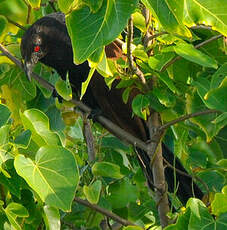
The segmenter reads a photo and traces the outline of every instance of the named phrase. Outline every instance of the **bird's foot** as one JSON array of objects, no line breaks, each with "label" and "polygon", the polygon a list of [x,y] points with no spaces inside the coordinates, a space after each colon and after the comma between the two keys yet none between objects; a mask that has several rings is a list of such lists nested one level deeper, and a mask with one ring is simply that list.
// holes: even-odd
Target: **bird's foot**
[{"label": "bird's foot", "polygon": [[97,108],[96,109],[92,109],[89,115],[88,114],[88,119],[92,119],[94,121],[92,122],[97,122],[97,117],[102,114],[102,113],[101,109]]}]

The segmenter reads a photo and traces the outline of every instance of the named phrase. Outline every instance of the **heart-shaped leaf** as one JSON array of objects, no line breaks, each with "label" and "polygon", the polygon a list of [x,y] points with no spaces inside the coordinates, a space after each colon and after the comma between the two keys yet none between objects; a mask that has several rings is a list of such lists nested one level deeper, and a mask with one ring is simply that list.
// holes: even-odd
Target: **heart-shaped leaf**
[{"label": "heart-shaped leaf", "polygon": [[59,146],[44,146],[39,149],[37,153],[34,161],[21,155],[17,155],[14,162],[17,173],[26,180],[26,181],[33,190],[37,192],[41,199],[48,205],[62,209],[64,211],[70,211],[71,203],[74,197],[75,190],[79,180],[79,174],[76,162],[74,157],[71,152],[64,148]]}]

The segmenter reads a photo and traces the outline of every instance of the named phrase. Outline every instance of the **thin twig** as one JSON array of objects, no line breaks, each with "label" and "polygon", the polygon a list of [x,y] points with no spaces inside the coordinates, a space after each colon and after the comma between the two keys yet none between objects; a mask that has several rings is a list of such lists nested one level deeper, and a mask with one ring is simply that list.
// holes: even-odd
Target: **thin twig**
[{"label": "thin twig", "polygon": [[94,210],[104,215],[121,224],[124,226],[132,225],[135,226],[137,225],[127,220],[122,218],[114,213],[95,204],[92,204],[85,200],[83,200],[77,197],[75,197],[74,200],[78,203],[90,208],[93,210]]},{"label": "thin twig", "polygon": [[85,139],[88,152],[88,158],[89,162],[91,162],[95,160],[96,153],[95,149],[94,138],[92,132],[90,121],[87,117],[87,114],[84,114],[82,115],[83,119],[83,131],[84,139]]},{"label": "thin twig", "polygon": [[214,109],[212,110],[207,110],[194,113],[186,115],[183,116],[169,122],[159,127],[159,130],[162,131],[163,131],[171,126],[176,124],[182,121],[184,121],[190,119],[190,118],[199,116],[213,113],[220,113],[220,111]]},{"label": "thin twig", "polygon": [[208,195],[210,191],[208,185],[201,179],[197,176],[194,175],[192,176],[188,174],[187,173],[180,170],[176,168],[172,165],[164,158],[163,159],[165,163],[166,163],[167,167],[171,168],[180,174],[186,177],[188,177],[192,179],[198,180],[204,187],[207,192]]},{"label": "thin twig", "polygon": [[192,29],[201,29],[212,30],[212,27],[210,26],[200,25],[196,25],[198,26],[193,26],[189,28]]},{"label": "thin twig", "polygon": [[165,31],[162,32],[160,32],[155,34],[148,37],[148,41],[150,41],[158,37],[169,33]]},{"label": "thin twig", "polygon": [[128,22],[127,40],[127,56],[129,64],[129,69],[132,74],[136,74],[140,79],[143,84],[146,85],[146,80],[142,71],[135,65],[134,64],[132,53],[131,46],[133,39],[133,21],[131,16]]},{"label": "thin twig", "polygon": [[16,22],[15,22],[12,20],[8,18],[7,17],[8,22],[14,25],[23,30],[26,30],[26,28]]},{"label": "thin twig", "polygon": [[[213,41],[223,37],[223,35],[218,35],[214,36],[207,40],[202,42],[199,44],[194,47],[198,49],[201,47]],[[167,68],[178,60],[182,58],[181,56],[176,56],[178,57],[175,57],[166,64],[164,65],[160,71],[160,72],[164,72]]]},{"label": "thin twig", "polygon": [[224,36],[220,34],[221,35],[218,35],[214,36],[209,39],[202,42],[197,45],[195,45],[195,48],[198,49],[203,46],[211,42],[220,38],[224,37]]}]

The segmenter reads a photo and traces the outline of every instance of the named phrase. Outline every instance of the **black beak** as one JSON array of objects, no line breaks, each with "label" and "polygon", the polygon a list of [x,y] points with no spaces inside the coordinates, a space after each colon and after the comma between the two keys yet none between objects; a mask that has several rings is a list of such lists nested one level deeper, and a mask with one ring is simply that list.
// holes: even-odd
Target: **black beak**
[{"label": "black beak", "polygon": [[25,60],[24,65],[24,70],[26,74],[28,79],[29,79],[30,82],[32,78],[32,73],[34,64],[32,62],[28,61]]}]

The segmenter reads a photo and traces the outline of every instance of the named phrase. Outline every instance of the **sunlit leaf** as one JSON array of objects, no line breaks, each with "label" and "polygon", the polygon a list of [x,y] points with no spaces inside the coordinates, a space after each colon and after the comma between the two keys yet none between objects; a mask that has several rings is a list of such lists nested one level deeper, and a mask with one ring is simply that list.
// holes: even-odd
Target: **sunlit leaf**
[{"label": "sunlit leaf", "polygon": [[120,167],[118,165],[108,162],[97,162],[93,165],[92,170],[93,174],[99,176],[108,177],[117,179],[121,179],[123,176],[120,171]]},{"label": "sunlit leaf", "polygon": [[42,112],[36,109],[29,109],[31,110],[26,110],[22,115],[21,113],[21,118],[25,128],[30,130],[32,133],[32,139],[40,146],[48,144],[53,145],[61,145],[61,142],[59,136],[55,133],[50,130],[49,125],[49,120],[47,116]]},{"label": "sunlit leaf", "polygon": [[227,20],[226,5],[225,5],[223,0],[185,0],[184,3],[184,8],[185,12],[184,13],[186,17],[185,18],[185,22],[190,26],[197,24],[202,24],[210,26],[212,26],[212,29],[216,30],[223,34],[227,37]]},{"label": "sunlit leaf", "polygon": [[108,44],[116,38],[121,32],[126,25],[128,19],[135,8],[138,1],[134,0],[129,1],[127,0],[104,0],[102,6],[96,13],[92,13],[88,6],[84,6],[71,12],[66,18],[66,22],[69,34],[71,38],[73,48],[74,56],[74,63],[82,63],[98,48]]},{"label": "sunlit leaf", "polygon": [[37,153],[34,161],[21,155],[17,155],[14,162],[17,173],[26,180],[26,181],[33,190],[37,192],[41,199],[47,204],[51,206],[59,208],[65,211],[69,211],[71,208],[71,204],[74,197],[75,190],[79,181],[79,175],[77,165],[74,157],[70,151],[62,147],[58,146],[44,146],[39,149]]},{"label": "sunlit leaf", "polygon": [[49,230],[60,230],[61,225],[60,221],[60,217],[59,210],[56,208],[45,205],[43,209],[44,211],[45,216],[44,221],[45,219],[46,228]]}]

